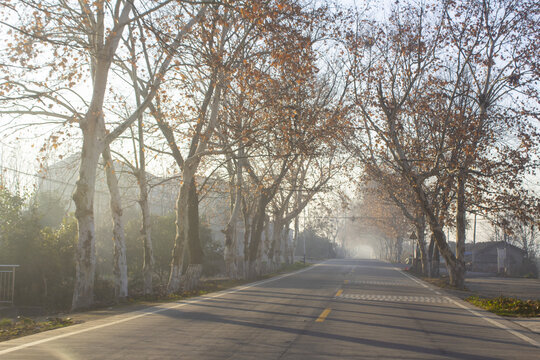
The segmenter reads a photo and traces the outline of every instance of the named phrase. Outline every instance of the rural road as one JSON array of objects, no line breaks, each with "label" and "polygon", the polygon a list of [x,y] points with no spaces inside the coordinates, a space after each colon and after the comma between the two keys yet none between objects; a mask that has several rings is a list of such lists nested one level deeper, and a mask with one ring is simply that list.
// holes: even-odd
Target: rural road
[{"label": "rural road", "polygon": [[0,343],[0,359],[258,359],[536,359],[540,359],[540,336],[503,319],[482,311],[406,275],[390,264],[374,260],[331,260],[301,271],[188,301],[165,304],[140,311],[122,314],[73,326]]}]

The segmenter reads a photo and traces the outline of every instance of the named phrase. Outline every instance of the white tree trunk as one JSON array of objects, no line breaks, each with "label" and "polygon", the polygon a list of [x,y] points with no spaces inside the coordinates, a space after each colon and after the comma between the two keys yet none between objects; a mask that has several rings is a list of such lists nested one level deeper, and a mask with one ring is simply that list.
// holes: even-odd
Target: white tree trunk
[{"label": "white tree trunk", "polygon": [[291,256],[292,242],[289,235],[290,231],[289,227],[290,225],[289,223],[285,225],[283,233],[284,242],[283,243],[283,262],[287,264],[291,264]]},{"label": "white tree trunk", "polygon": [[113,242],[114,246],[113,259],[114,289],[114,295],[116,300],[124,300],[128,295],[128,283],[125,236],[123,220],[122,216],[123,212],[121,202],[120,192],[118,187],[118,183],[114,168],[113,161],[108,146],[103,152],[104,165],[110,197],[110,205],[113,224]]},{"label": "white tree trunk", "polygon": [[151,234],[151,221],[146,182],[143,186],[141,182],[140,186],[141,190],[141,195],[139,203],[141,208],[142,219],[142,223],[140,232],[143,240],[143,292],[145,295],[149,295],[153,293],[154,260],[152,239]]},{"label": "white tree trunk", "polygon": [[186,164],[183,169],[182,174],[182,182],[176,204],[176,233],[175,242],[172,255],[171,266],[167,290],[168,293],[174,293],[179,291],[181,287],[183,262],[187,243],[188,217],[189,193],[189,187],[194,175],[194,170]]},{"label": "white tree trunk", "polygon": [[292,245],[290,263],[294,263],[294,256],[298,245],[299,233],[299,215],[297,215],[294,219],[294,232],[293,243]]},{"label": "white tree trunk", "polygon": [[227,276],[232,279],[238,278],[238,266],[237,262],[238,256],[238,243],[236,227],[239,218],[242,202],[242,187],[243,181],[242,176],[242,165],[240,160],[237,165],[236,178],[236,185],[234,203],[229,220],[224,231],[225,237],[225,242],[224,257]]},{"label": "white tree trunk", "polygon": [[198,285],[200,278],[202,274],[202,264],[189,264],[186,270],[186,272],[182,280],[183,288],[184,291],[192,291],[196,289]]},{"label": "white tree trunk", "polygon": [[269,252],[271,271],[275,271],[279,266],[280,263],[282,235],[282,227],[283,227],[280,216],[281,214],[277,213],[274,217],[272,236],[272,241],[270,245],[270,250]]},{"label": "white tree trunk", "polygon": [[185,233],[185,229],[187,206],[187,188],[184,184],[181,185],[176,204],[176,231],[175,242],[173,250],[169,278],[167,288],[167,292],[170,294],[180,291],[181,283],[182,270],[186,244]]},{"label": "white tree trunk", "polygon": [[98,161],[100,154],[99,148],[96,138],[93,134],[83,134],[83,144],[81,156],[81,163],[79,173],[79,179],[76,184],[76,189],[73,195],[73,199],[76,207],[75,216],[78,222],[78,240],[76,252],[76,273],[74,290],[72,302],[72,310],[87,308],[93,304],[94,294],[94,281],[96,264],[95,243],[95,226],[93,208],[96,172]]}]

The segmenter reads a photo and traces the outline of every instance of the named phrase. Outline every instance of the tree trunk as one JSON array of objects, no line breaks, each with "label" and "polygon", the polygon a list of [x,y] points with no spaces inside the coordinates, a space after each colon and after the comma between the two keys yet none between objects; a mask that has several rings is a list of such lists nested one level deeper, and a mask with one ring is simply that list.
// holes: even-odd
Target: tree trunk
[{"label": "tree trunk", "polygon": [[417,236],[417,241],[418,247],[420,251],[420,257],[422,272],[423,275],[429,277],[429,267],[426,250],[425,239],[425,218],[422,214],[415,223],[416,230]]},{"label": "tree trunk", "polygon": [[456,253],[455,278],[452,284],[459,288],[464,288],[465,275],[466,271],[464,257],[465,252],[466,230],[466,215],[465,192],[465,181],[464,172],[460,171],[457,182],[457,195],[456,218]]},{"label": "tree trunk", "polygon": [[421,205],[423,213],[426,215],[431,231],[439,252],[444,257],[449,275],[450,284],[455,287],[462,288],[464,283],[464,266],[461,266],[460,262],[461,260],[458,261],[448,245],[447,240],[439,220],[426,194],[422,188],[422,185],[417,178],[414,178],[413,189],[415,190]]},{"label": "tree trunk", "polygon": [[188,187],[184,182],[180,188],[180,189],[176,204],[176,233],[172,256],[169,278],[167,286],[167,291],[169,294],[177,292],[180,290],[182,272],[185,249],[185,243],[186,235],[185,231],[186,221],[186,215],[188,196]]},{"label": "tree trunk", "polygon": [[[141,209],[141,226],[140,233],[143,243],[143,295],[149,295],[153,293],[154,261],[153,247],[151,233],[151,217],[148,199],[149,193],[147,181],[146,164],[146,152],[144,140],[143,117],[139,116],[137,120],[139,149],[139,165],[136,174],[139,186],[139,205]],[[140,106],[140,94],[138,94],[138,87],[135,86],[137,97],[137,105]]]},{"label": "tree trunk", "polygon": [[[233,203],[230,217],[226,226],[223,231],[225,235],[225,242],[224,257],[226,269],[226,273],[229,278],[234,279],[238,279],[238,266],[237,262],[238,258],[238,241],[236,231],[236,226],[240,212],[242,203],[242,190],[243,178],[241,161],[239,161],[237,165],[236,178],[236,184]],[[232,184],[234,187],[234,180]]]},{"label": "tree trunk", "polygon": [[194,179],[192,179],[189,186],[188,203],[188,207],[187,214],[188,214],[186,234],[188,242],[189,258],[189,264],[184,279],[183,289],[186,291],[191,291],[198,287],[199,281],[202,274],[202,267],[204,255],[200,242],[199,231],[199,213],[198,209],[199,203],[196,185]]},{"label": "tree trunk", "polygon": [[282,236],[283,224],[280,217],[280,214],[276,214],[274,218],[272,240],[270,247],[269,256],[269,261],[272,272],[279,267],[281,258],[281,248]]},{"label": "tree trunk", "polygon": [[429,264],[429,276],[432,277],[439,277],[439,261],[440,261],[438,248],[436,244],[435,238],[432,233],[428,251],[429,260],[428,258]]},{"label": "tree trunk", "polygon": [[236,279],[238,274],[237,263],[237,248],[236,227],[236,223],[233,219],[233,214],[231,214],[231,218],[223,231],[225,236],[224,258],[225,264],[225,269],[227,277],[231,279]]},{"label": "tree trunk", "polygon": [[125,299],[128,295],[128,281],[125,237],[123,219],[122,217],[123,213],[120,192],[118,186],[118,181],[115,173],[114,166],[109,147],[103,151],[103,157],[106,176],[110,197],[110,205],[113,224],[113,263],[114,285],[114,295],[116,301]]},{"label": "tree trunk", "polygon": [[269,273],[274,271],[270,261],[269,260],[268,255],[270,248],[271,244],[270,231],[270,218],[265,212],[263,227],[263,232],[261,236],[261,245],[258,250],[255,265],[256,263],[256,273],[258,277],[264,274]]},{"label": "tree trunk", "polygon": [[249,250],[251,235],[251,225],[252,221],[249,215],[249,210],[245,201],[243,201],[243,207],[242,212],[243,210],[244,230],[244,238],[243,271],[243,278],[248,278],[249,266]]},{"label": "tree trunk", "polygon": [[184,291],[191,291],[195,290],[198,286],[200,278],[202,274],[202,264],[189,264],[186,270],[186,272],[183,278],[183,285],[182,287]]},{"label": "tree trunk", "polygon": [[96,264],[95,243],[95,228],[93,208],[96,172],[99,158],[101,145],[94,134],[95,125],[93,131],[87,130],[83,132],[83,143],[81,157],[81,162],[79,172],[79,177],[73,197],[76,209],[75,214],[78,224],[78,240],[76,252],[76,272],[73,297],[72,302],[72,310],[75,310],[87,308],[93,304],[94,294],[94,281]]},{"label": "tree trunk", "polygon": [[290,263],[294,263],[294,256],[296,252],[296,249],[298,245],[299,233],[299,215],[297,215],[294,219],[294,232],[293,243],[292,245]]},{"label": "tree trunk", "polygon": [[401,262],[403,247],[403,239],[402,237],[398,237],[396,240],[396,247],[395,258],[395,262],[397,263]]},{"label": "tree trunk", "polygon": [[290,259],[291,258],[291,254],[292,244],[289,238],[290,226],[290,222],[289,222],[287,223],[286,223],[283,229],[283,240],[284,238],[283,247],[283,258],[284,262],[288,265],[292,263]]},{"label": "tree trunk", "polygon": [[146,180],[146,173],[141,169],[139,172],[139,184],[140,192],[139,205],[141,209],[141,227],[140,232],[143,243],[143,294],[148,295],[153,293],[154,260],[152,239],[151,234],[151,218],[148,197],[148,192]]},{"label": "tree trunk", "polygon": [[254,217],[253,218],[252,227],[249,246],[248,252],[247,265],[248,266],[247,273],[247,279],[253,279],[260,275],[257,271],[256,264],[257,259],[260,258],[259,255],[261,244],[262,234],[264,229],[265,211],[267,203],[267,196],[263,191],[260,196],[257,206],[257,209]]}]

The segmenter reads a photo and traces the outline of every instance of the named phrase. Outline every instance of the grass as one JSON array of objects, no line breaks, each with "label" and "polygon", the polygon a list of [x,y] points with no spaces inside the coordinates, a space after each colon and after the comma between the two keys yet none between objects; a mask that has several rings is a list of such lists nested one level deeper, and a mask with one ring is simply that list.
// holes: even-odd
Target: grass
[{"label": "grass", "polygon": [[44,321],[35,321],[29,318],[19,317],[15,320],[5,319],[0,320],[0,342],[45,331],[64,327],[75,324],[77,323],[69,318],[49,318]]},{"label": "grass", "polygon": [[522,300],[515,298],[501,296],[494,298],[483,298],[476,296],[472,296],[465,299],[470,303],[494,313],[498,315],[512,317],[540,317],[540,300]]}]

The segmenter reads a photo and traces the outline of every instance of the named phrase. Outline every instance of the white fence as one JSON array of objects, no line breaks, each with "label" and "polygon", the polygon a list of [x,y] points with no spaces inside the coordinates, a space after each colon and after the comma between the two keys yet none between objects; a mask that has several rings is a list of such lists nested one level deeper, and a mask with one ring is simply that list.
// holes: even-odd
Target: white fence
[{"label": "white fence", "polygon": [[8,304],[13,305],[14,301],[15,281],[15,270],[20,265],[0,265],[0,304]]}]

